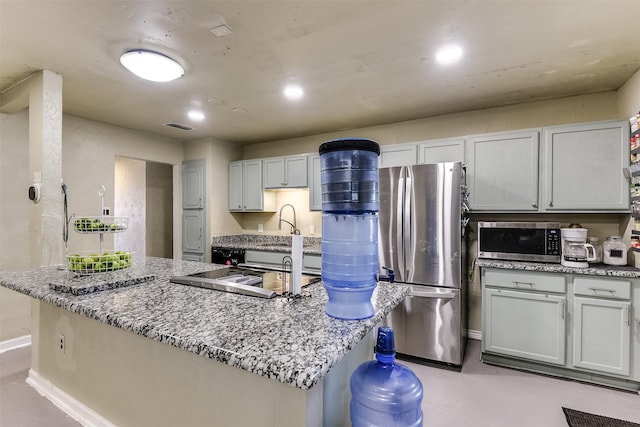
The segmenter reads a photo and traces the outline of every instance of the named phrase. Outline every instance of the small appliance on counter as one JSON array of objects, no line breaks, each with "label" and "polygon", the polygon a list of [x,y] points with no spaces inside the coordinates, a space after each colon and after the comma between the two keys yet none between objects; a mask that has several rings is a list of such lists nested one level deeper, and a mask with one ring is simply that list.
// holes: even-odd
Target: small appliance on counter
[{"label": "small appliance on counter", "polygon": [[557,263],[561,261],[560,233],[560,224],[553,222],[488,222],[478,221],[478,258],[496,259],[531,262],[546,262]]},{"label": "small appliance on counter", "polygon": [[596,258],[596,251],[593,245],[587,243],[587,235],[588,231],[585,227],[570,227],[561,229],[562,245],[562,255],[561,264],[565,266],[579,268],[586,268],[589,266],[588,262],[595,262]]},{"label": "small appliance on counter", "polygon": [[622,240],[621,236],[608,236],[603,244],[603,262],[608,265],[623,266],[627,264],[627,246]]}]

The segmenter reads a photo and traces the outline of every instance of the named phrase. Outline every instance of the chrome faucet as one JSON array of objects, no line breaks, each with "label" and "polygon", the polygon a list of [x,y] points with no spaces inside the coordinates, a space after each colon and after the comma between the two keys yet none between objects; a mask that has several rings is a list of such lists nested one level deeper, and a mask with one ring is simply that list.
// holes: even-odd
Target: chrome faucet
[{"label": "chrome faucet", "polygon": [[[294,206],[290,204],[286,204],[281,207],[281,208],[279,212],[278,229],[279,230],[281,230],[281,223],[284,222],[290,225],[291,227],[291,234],[300,234],[300,232],[297,228],[296,223],[296,214]],[[290,206],[293,211],[293,223],[290,222],[286,220],[282,219],[282,213],[283,209],[288,206]]]}]

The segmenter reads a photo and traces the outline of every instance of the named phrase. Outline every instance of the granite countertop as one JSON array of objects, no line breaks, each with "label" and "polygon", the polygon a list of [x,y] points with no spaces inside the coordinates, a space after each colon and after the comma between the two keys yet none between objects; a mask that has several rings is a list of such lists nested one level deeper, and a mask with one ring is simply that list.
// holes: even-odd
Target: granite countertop
[{"label": "granite countertop", "polygon": [[627,278],[640,278],[640,269],[632,266],[615,266],[603,264],[593,264],[586,268],[567,267],[557,263],[542,263],[484,259],[477,259],[475,264],[479,267],[532,271],[556,273],[563,273],[585,275],[605,276]]},{"label": "granite countertop", "polygon": [[[232,249],[236,248],[241,249],[288,253],[291,252],[291,235],[246,234],[236,234],[234,235],[216,236],[212,238],[212,246]],[[303,240],[303,253],[317,255],[321,255],[321,238],[305,236]]]},{"label": "granite countertop", "polygon": [[[179,348],[304,390],[311,388],[352,348],[384,318],[409,292],[409,286],[382,282],[377,286],[372,299],[375,313],[372,318],[359,321],[345,321],[331,318],[324,313],[327,295],[320,281],[304,289],[302,299],[277,298],[264,299],[169,283],[169,276],[182,275],[225,267],[213,264],[149,257],[142,260],[135,260],[128,274],[153,275],[155,280],[79,295],[53,290],[48,283],[64,280],[67,273],[54,267],[45,267],[19,271],[0,271],[0,285],[75,313]],[[87,277],[87,281],[100,281],[99,275]]]}]

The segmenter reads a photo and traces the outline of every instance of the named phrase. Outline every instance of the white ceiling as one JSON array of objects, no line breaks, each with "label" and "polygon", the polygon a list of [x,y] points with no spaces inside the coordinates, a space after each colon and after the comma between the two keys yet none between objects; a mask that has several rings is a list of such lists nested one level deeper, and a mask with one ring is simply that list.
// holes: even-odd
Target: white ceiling
[{"label": "white ceiling", "polygon": [[[237,142],[260,142],[537,100],[618,89],[640,66],[640,1],[505,0],[429,1],[326,1],[120,1],[104,0],[66,1],[0,0],[0,92],[37,70],[46,69],[63,74],[63,110],[69,114],[184,140],[210,136]],[[119,55],[132,48],[154,49],[175,58],[186,68],[184,77],[169,83],[151,83],[135,77],[119,64]],[[448,42],[460,43],[466,54],[456,66],[440,67],[434,60],[435,49]],[[287,101],[282,95],[284,84],[295,82],[304,87],[306,97],[296,102]],[[216,38],[209,29],[226,21],[233,34]],[[207,116],[203,122],[190,122],[186,111],[200,108]],[[188,132],[163,125],[170,122],[194,127]]]}]

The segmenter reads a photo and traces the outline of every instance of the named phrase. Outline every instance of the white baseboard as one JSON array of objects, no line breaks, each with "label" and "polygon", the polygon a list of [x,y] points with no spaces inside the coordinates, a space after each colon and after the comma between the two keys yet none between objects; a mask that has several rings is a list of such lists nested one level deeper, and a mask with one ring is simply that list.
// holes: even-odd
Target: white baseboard
[{"label": "white baseboard", "polygon": [[110,422],[100,415],[76,399],[60,389],[48,380],[39,375],[36,371],[30,369],[28,378],[26,380],[27,383],[43,396],[49,400],[60,409],[85,427],[116,427],[116,425]]},{"label": "white baseboard", "polygon": [[24,347],[31,345],[31,335],[25,335],[23,336],[3,341],[0,342],[0,354],[8,351]]},{"label": "white baseboard", "polygon": [[470,339],[478,340],[482,340],[482,332],[477,330],[473,330],[467,329],[467,337]]}]

